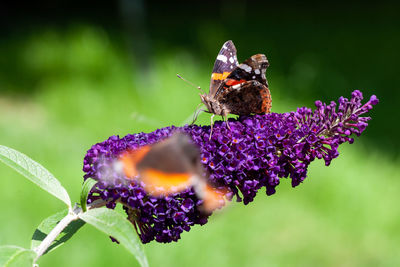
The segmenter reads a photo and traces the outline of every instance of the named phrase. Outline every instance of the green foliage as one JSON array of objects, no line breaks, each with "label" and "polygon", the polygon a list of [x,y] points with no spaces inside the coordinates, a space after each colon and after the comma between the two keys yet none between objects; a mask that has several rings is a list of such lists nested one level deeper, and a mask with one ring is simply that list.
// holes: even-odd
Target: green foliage
[{"label": "green foliage", "polygon": [[[74,219],[64,226],[60,234],[54,234],[54,240],[43,248],[42,252],[37,252],[39,256],[49,252],[59,247],[72,237],[86,222],[94,226],[105,233],[114,237],[131,253],[134,255],[142,267],[148,267],[148,263],[139,239],[133,226],[125,217],[116,211],[105,208],[97,208],[86,211],[86,205],[87,197],[90,190],[97,182],[92,179],[87,179],[83,185],[81,195],[82,211],[78,210],[74,211],[83,221]],[[63,200],[63,194],[68,197],[68,205],[69,203],[69,197],[65,190],[60,184],[57,179],[53,176],[42,166],[25,155],[17,151],[4,146],[0,146],[0,159],[4,162],[47,191],[52,194]],[[2,263],[6,266],[31,266],[36,255],[34,250],[38,251],[39,246],[44,243],[45,238],[51,235],[51,233],[62,220],[71,212],[69,208],[47,218],[38,226],[33,235],[30,250],[13,246],[5,246],[0,249],[0,264]]]},{"label": "green foliage", "polygon": [[[142,267],[148,267],[148,263],[139,239],[133,226],[125,217],[116,211],[105,208],[99,208],[86,211],[86,203],[88,194],[90,190],[97,182],[92,179],[87,179],[83,185],[81,195],[82,211],[76,211],[82,220],[74,220],[69,223],[58,236],[54,235],[57,238],[49,244],[47,249],[42,253],[38,252],[39,257],[59,247],[72,237],[86,222],[94,226],[105,233],[114,237],[131,253],[134,255]],[[4,146],[0,146],[0,159],[8,165],[50,193],[61,199],[69,205],[70,201],[67,193],[56,178],[52,175],[42,166],[25,155],[15,150]],[[37,249],[50,234],[63,218],[67,216],[70,210],[66,209],[47,218],[38,226],[33,235],[31,245],[32,250],[11,246],[2,247],[0,251],[0,265],[3,261],[4,266],[31,266],[36,255],[33,249]]]},{"label": "green foliage", "polygon": [[131,222],[128,221],[125,216],[113,210],[106,208],[95,208],[97,209],[92,209],[79,215],[81,219],[97,228],[99,230],[114,238],[122,245],[132,254],[134,255],[142,267],[147,267],[149,266],[141,243]]},{"label": "green foliage", "polygon": [[64,188],[56,178],[46,169],[41,165],[28,157],[22,153],[8,147],[0,145],[0,160],[11,167],[34,183],[40,187],[61,200],[65,203],[70,207],[70,199],[68,194]]},{"label": "green foliage", "polygon": [[[43,240],[54,228],[61,220],[63,218],[69,213],[68,209],[64,210],[50,216],[41,222],[35,231],[32,237],[31,244],[31,249],[33,250],[38,247]],[[48,253],[53,250],[54,250],[62,245],[72,237],[85,223],[81,220],[76,220],[78,221],[73,221],[62,231],[45,252],[44,254]]]},{"label": "green foliage", "polygon": [[91,178],[87,178],[89,179],[86,179],[82,186],[80,201],[81,207],[84,213],[86,211],[87,201],[88,195],[93,186],[97,183],[97,181]]},{"label": "green foliage", "polygon": [[36,255],[36,253],[32,250],[30,250],[15,246],[0,246],[0,266],[7,267],[32,267],[33,262]]}]

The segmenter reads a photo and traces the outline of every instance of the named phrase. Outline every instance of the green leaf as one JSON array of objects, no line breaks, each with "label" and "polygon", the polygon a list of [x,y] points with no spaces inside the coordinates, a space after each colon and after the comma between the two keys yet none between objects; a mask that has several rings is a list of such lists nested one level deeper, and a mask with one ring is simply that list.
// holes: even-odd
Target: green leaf
[{"label": "green leaf", "polygon": [[86,222],[92,225],[98,229],[118,240],[130,253],[134,255],[142,267],[148,267],[148,262],[144,252],[143,247],[141,243],[131,222],[130,222],[121,214],[113,210],[105,208],[96,208],[87,211],[87,212],[79,214],[79,217]]},{"label": "green leaf", "polygon": [[11,167],[24,176],[40,187],[64,202],[70,207],[71,203],[69,196],[66,190],[54,176],[46,169],[41,165],[22,153],[8,147],[0,145],[0,160]]},{"label": "green leaf", "polygon": [[[31,244],[31,249],[33,250],[39,246],[44,239],[54,228],[68,213],[68,209],[59,212],[49,217],[42,221],[35,231],[32,237]],[[85,222],[81,220],[77,220],[71,222],[58,236],[56,240],[54,240],[44,254],[56,249],[57,248],[62,245],[72,237],[85,223]]]},{"label": "green leaf", "polygon": [[97,183],[97,181],[91,178],[87,178],[82,186],[82,188],[80,198],[81,207],[84,213],[87,210],[86,207],[88,195],[93,186]]},{"label": "green leaf", "polygon": [[0,266],[9,267],[24,267],[22,266],[32,267],[35,258],[37,254],[32,250],[27,249],[16,246],[13,246],[9,245],[7,246],[0,246]]}]

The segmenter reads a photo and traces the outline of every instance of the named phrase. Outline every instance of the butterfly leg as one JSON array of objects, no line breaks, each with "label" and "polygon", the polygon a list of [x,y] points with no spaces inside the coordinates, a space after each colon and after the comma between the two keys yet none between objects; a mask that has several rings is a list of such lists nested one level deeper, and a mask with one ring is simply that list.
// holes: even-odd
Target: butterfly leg
[{"label": "butterfly leg", "polygon": [[191,124],[192,126],[194,124],[200,114],[206,110],[203,109],[202,109],[198,110],[198,111],[194,116],[193,120]]},{"label": "butterfly leg", "polygon": [[200,106],[203,104],[201,103],[200,102],[198,106],[197,106],[195,111],[193,115],[193,120],[191,124],[192,125],[194,124],[200,114],[205,111],[204,109],[200,109]]},{"label": "butterfly leg", "polygon": [[231,130],[230,125],[229,127],[228,117],[227,119],[228,111],[227,113],[224,109],[222,112],[222,117],[226,124],[228,129]]},{"label": "butterfly leg", "polygon": [[210,121],[210,124],[211,128],[210,133],[209,140],[211,140],[213,128],[213,119],[215,115],[216,114],[212,114]]}]

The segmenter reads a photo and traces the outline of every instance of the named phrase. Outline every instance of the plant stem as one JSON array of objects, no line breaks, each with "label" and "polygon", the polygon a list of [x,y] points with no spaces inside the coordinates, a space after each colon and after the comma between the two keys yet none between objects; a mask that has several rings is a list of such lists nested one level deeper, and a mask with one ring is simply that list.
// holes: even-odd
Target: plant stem
[{"label": "plant stem", "polygon": [[35,257],[34,263],[43,255],[52,243],[59,235],[71,222],[79,219],[78,215],[74,211],[70,211],[56,226],[46,237],[35,250],[37,254],[36,259]]},{"label": "plant stem", "polygon": [[[34,266],[36,262],[41,256],[42,256],[53,242],[60,234],[70,223],[79,219],[79,214],[82,213],[82,209],[78,207],[73,208],[75,209],[69,211],[68,213],[43,240],[40,244],[34,251],[38,254],[37,255],[34,261]],[[99,200],[94,202],[88,205],[87,209],[88,209],[98,208],[103,206],[108,202],[101,199]]]}]

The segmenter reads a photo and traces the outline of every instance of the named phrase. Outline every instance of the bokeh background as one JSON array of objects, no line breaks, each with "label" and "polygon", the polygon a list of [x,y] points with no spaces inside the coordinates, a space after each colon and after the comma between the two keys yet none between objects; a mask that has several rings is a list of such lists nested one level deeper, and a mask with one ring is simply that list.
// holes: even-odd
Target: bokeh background
[{"label": "bokeh background", "polygon": [[[302,106],[312,107],[315,100],[332,101],[342,96],[349,97],[353,89],[361,89],[366,98],[375,93],[381,101],[369,115],[373,117],[365,133],[351,145],[342,145],[340,155],[328,168],[320,160],[312,163],[306,181],[295,189],[291,188],[290,181],[283,179],[275,195],[268,197],[261,190],[255,201],[246,206],[241,203],[234,203],[224,211],[212,216],[205,226],[196,226],[177,243],[166,244],[150,243],[145,248],[151,266],[400,266],[400,226],[399,203],[400,183],[399,136],[400,32],[399,6],[393,3],[361,4],[311,4],[216,0],[211,2],[199,1],[71,1],[4,2],[0,9],[0,143],[23,152],[47,167],[70,192],[72,199],[78,200],[82,179],[82,160],[90,146],[112,135],[124,135],[172,125],[182,125],[192,114],[199,102],[198,91],[176,78],[176,72],[208,91],[210,72],[217,53],[224,41],[231,39],[235,42],[240,62],[255,53],[265,53],[271,63],[267,73],[273,100],[273,112],[287,112]],[[0,164],[0,245],[11,244],[28,247],[35,228],[44,218],[62,209],[63,204],[37,187],[3,164]],[[66,245],[40,259],[40,266],[137,266],[133,257],[121,247],[90,226],[84,226]],[[202,113],[197,123],[208,124],[210,115]]]}]

